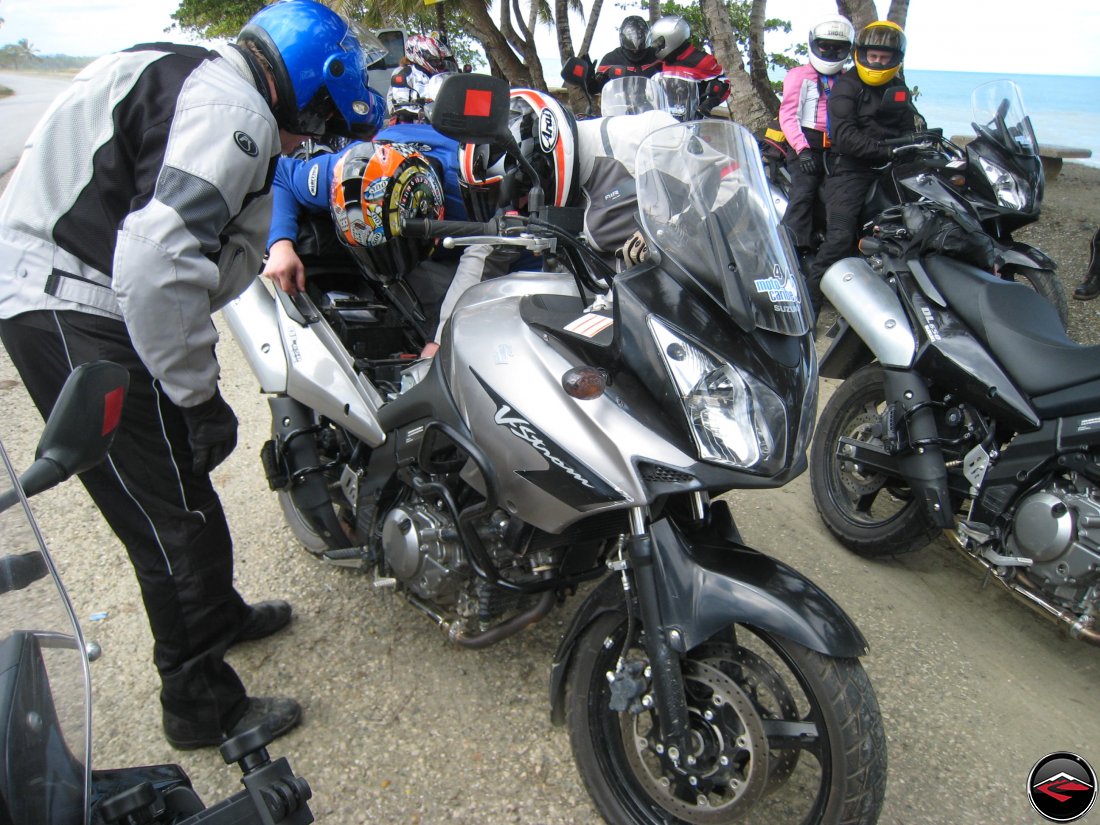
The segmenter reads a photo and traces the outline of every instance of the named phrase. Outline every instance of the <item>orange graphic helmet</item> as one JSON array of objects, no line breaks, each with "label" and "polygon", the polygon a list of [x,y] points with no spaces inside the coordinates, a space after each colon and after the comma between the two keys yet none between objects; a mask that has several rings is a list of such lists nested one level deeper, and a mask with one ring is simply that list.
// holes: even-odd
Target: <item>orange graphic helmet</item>
[{"label": "orange graphic helmet", "polygon": [[427,158],[408,145],[383,143],[361,143],[349,149],[333,169],[330,209],[339,237],[358,259],[385,281],[404,274],[423,258],[430,246],[401,237],[402,218],[439,220],[444,213],[444,196],[439,179]]}]

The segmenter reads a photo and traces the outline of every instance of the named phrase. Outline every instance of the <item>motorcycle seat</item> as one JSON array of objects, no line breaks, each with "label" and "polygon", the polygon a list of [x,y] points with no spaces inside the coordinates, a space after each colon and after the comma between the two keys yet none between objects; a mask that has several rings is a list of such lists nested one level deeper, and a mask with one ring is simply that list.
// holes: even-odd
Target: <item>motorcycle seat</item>
[{"label": "motorcycle seat", "polygon": [[1054,306],[1027,286],[1006,281],[977,268],[942,255],[930,255],[922,259],[925,270],[952,310],[987,344],[994,355],[1022,390],[1033,396],[1049,393],[1100,378],[1100,346],[1082,346],[1068,337]]}]

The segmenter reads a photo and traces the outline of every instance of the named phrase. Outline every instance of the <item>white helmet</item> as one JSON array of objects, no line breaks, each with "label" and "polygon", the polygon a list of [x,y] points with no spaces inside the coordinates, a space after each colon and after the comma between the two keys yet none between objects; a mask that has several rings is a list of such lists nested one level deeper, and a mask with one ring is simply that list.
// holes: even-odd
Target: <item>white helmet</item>
[{"label": "white helmet", "polygon": [[816,71],[825,75],[833,75],[840,72],[849,59],[855,37],[854,27],[849,20],[841,16],[832,16],[823,20],[811,28],[808,41],[810,62]]}]

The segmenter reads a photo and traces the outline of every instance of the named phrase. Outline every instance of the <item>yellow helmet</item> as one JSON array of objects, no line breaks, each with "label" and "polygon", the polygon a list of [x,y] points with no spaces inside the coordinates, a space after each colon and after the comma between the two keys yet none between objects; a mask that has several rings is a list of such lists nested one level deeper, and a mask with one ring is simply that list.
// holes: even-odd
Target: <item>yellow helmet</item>
[{"label": "yellow helmet", "polygon": [[[904,32],[900,26],[890,21],[877,21],[871,23],[862,29],[856,39],[854,54],[854,62],[859,76],[864,83],[874,86],[880,86],[886,84],[896,76],[904,59],[906,40]],[[870,64],[867,59],[867,51],[891,52],[891,59],[886,63]]]}]

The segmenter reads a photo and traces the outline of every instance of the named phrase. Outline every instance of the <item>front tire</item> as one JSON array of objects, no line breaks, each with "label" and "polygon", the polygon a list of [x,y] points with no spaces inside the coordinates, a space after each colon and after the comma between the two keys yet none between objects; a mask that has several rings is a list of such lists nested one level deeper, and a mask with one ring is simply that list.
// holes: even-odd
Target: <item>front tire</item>
[{"label": "front tire", "polygon": [[904,481],[883,475],[837,455],[837,443],[842,436],[871,443],[881,443],[882,418],[886,405],[885,385],[880,365],[872,364],[857,371],[841,384],[822,411],[811,446],[810,477],[813,500],[822,519],[832,534],[851,551],[866,558],[889,557],[920,549],[942,532],[932,521]]},{"label": "front tire", "polygon": [[658,738],[656,711],[640,705],[621,714],[610,710],[609,673],[615,672],[620,655],[628,662],[646,663],[643,644],[626,638],[628,623],[623,613],[605,613],[581,634],[575,647],[568,680],[567,719],[574,756],[583,781],[602,817],[617,825],[723,825],[734,822],[799,823],[806,825],[870,825],[877,820],[885,795],[886,744],[877,702],[867,677],[858,660],[830,658],[763,630],[740,625],[682,657],[682,664],[689,711],[693,752],[680,760],[681,769],[671,765]]}]

